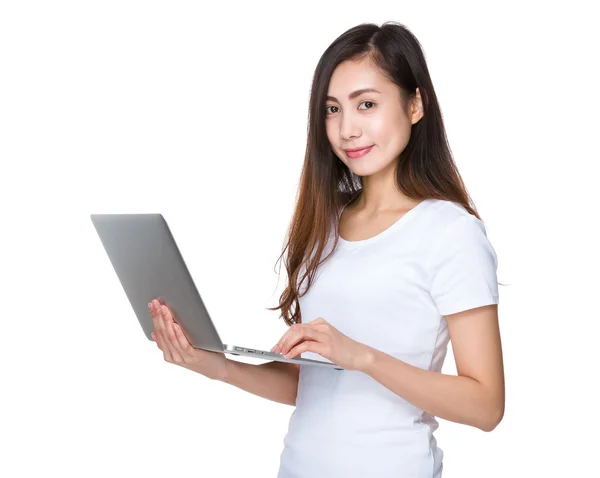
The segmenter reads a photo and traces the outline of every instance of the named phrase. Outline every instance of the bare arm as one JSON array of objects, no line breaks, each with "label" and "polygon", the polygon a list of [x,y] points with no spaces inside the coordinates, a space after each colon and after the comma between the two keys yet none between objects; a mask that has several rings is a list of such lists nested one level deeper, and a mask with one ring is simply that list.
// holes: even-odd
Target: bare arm
[{"label": "bare arm", "polygon": [[473,426],[485,431],[492,431],[502,419],[504,414],[505,397],[504,376],[501,343],[498,320],[498,305],[480,307],[446,316],[454,353],[458,376],[444,374],[420,369],[373,348],[365,372],[379,382],[414,405],[437,417]]},{"label": "bare arm", "polygon": [[174,320],[168,307],[154,299],[149,305],[155,330],[152,336],[157,342],[157,346],[163,351],[164,357],[169,363],[174,363],[214,380],[218,380],[235,386],[256,395],[278,402],[295,406],[300,368],[298,364],[274,361],[256,365],[230,360],[222,353],[193,348],[179,326]]},{"label": "bare arm", "polygon": [[256,365],[232,360],[228,360],[227,365],[227,374],[220,381],[230,384],[255,395],[280,403],[295,406],[296,400],[300,367],[298,364],[274,361]]}]

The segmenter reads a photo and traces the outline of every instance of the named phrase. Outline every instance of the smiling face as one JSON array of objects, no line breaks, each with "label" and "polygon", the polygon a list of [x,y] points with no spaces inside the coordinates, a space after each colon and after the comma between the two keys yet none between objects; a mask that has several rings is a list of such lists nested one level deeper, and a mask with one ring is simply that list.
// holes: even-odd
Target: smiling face
[{"label": "smiling face", "polygon": [[[351,171],[359,176],[367,176],[382,172],[393,171],[398,157],[408,143],[411,132],[411,126],[422,117],[422,109],[410,107],[408,113],[404,111],[398,86],[386,78],[368,59],[368,58],[356,61],[347,61],[338,65],[332,75],[329,85],[326,103],[326,131],[332,150]],[[358,157],[354,154],[343,150],[372,146],[369,152]],[[371,91],[356,92],[366,89],[377,90]]]}]

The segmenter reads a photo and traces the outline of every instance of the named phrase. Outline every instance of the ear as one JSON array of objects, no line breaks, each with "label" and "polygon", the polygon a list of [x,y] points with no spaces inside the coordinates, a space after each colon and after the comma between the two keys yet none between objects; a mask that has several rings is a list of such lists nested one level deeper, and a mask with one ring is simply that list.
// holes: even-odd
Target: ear
[{"label": "ear", "polygon": [[419,89],[417,87],[415,97],[411,101],[410,116],[411,124],[415,124],[424,116],[422,100]]}]

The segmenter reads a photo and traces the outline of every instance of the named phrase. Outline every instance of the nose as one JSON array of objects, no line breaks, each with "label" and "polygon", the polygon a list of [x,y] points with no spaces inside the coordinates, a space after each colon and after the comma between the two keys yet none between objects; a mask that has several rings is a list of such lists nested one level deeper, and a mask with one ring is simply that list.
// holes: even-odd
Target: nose
[{"label": "nose", "polygon": [[340,128],[340,134],[343,140],[349,141],[352,138],[359,137],[361,133],[361,129],[356,120],[350,115],[343,115],[341,119]]}]

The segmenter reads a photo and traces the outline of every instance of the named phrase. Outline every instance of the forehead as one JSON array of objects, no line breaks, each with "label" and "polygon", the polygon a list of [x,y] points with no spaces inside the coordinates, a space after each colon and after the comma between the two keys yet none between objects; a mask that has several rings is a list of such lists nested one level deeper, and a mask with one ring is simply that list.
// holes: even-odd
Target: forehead
[{"label": "forehead", "polygon": [[346,99],[349,93],[358,89],[372,87],[384,93],[394,86],[372,63],[366,59],[355,61],[346,61],[339,64],[334,71],[330,80],[327,94],[334,96],[339,99]]}]

